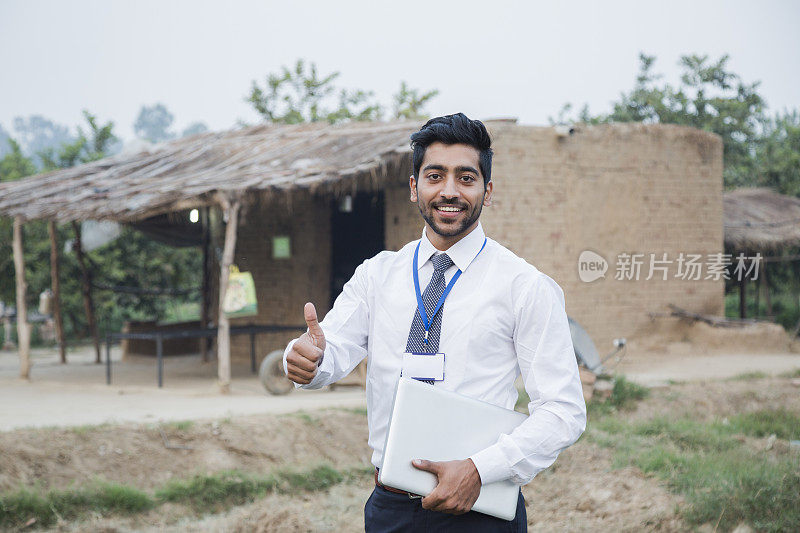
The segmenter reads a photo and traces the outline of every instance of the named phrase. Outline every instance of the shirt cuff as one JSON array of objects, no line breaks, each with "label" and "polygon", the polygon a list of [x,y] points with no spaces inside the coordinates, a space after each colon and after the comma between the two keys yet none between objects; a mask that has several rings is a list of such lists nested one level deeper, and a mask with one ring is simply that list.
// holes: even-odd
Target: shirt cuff
[{"label": "shirt cuff", "polygon": [[[310,383],[302,385],[293,381],[295,389],[299,388],[310,389],[318,389],[327,384],[327,380],[333,374],[332,361],[332,357],[325,357],[328,351],[328,347],[326,345],[326,349],[320,362],[316,374]],[[283,365],[284,373],[288,375],[287,357],[293,346],[298,339],[293,339],[288,345],[284,352],[283,359]]]},{"label": "shirt cuff", "polygon": [[492,483],[512,477],[511,469],[507,465],[504,453],[501,449],[499,444],[495,444],[478,452],[469,457],[474,464],[480,476],[482,485],[486,485]]}]

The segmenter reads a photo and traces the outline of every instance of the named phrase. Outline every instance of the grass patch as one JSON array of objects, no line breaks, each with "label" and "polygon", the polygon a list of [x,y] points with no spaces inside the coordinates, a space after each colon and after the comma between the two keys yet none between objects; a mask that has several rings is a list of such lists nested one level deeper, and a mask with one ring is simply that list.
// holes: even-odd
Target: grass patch
[{"label": "grass patch", "polygon": [[367,407],[334,407],[329,409],[331,410],[365,416],[367,415]]},{"label": "grass patch", "polygon": [[295,412],[287,413],[281,416],[288,417],[297,418],[307,423],[312,424],[316,423],[318,421],[317,417],[305,411],[301,410]]},{"label": "grass patch", "polygon": [[518,388],[518,398],[515,405],[514,409],[519,412],[529,414],[528,404],[530,403],[530,399],[527,391],[523,388]]},{"label": "grass patch", "polygon": [[780,377],[787,378],[800,378],[800,368],[799,368],[780,374]]},{"label": "grass patch", "polygon": [[650,391],[645,387],[630,381],[621,375],[616,375],[612,393],[609,399],[610,404],[619,409],[630,409],[634,407],[636,403],[648,397]]},{"label": "grass patch", "polygon": [[783,408],[778,409],[769,409],[736,415],[730,419],[730,425],[736,431],[755,437],[765,437],[774,434],[779,438],[789,440],[800,439],[800,414],[794,413]]},{"label": "grass patch", "polygon": [[216,512],[228,507],[245,504],[267,493],[276,487],[278,481],[273,477],[258,478],[238,471],[230,471],[211,474],[197,475],[187,480],[172,480],[164,487],[156,491],[156,498],[161,501],[187,504],[197,511]]},{"label": "grass patch", "polygon": [[606,417],[592,426],[590,440],[602,446],[615,449],[614,467],[633,466],[666,482],[669,489],[684,496],[687,504],[681,511],[687,521],[694,526],[710,523],[717,524],[721,531],[731,530],[744,521],[759,531],[800,531],[800,508],[797,504],[797,496],[800,492],[800,458],[792,456],[785,458],[754,452],[736,439],[735,435],[743,433],[752,435],[776,433],[797,425],[797,415],[783,411],[771,412],[762,411],[738,417],[729,423],[703,423],[688,419],[671,420],[665,417],[630,424],[618,417]]},{"label": "grass patch", "polygon": [[93,425],[89,425],[71,426],[67,428],[70,432],[76,435],[86,435],[94,431],[107,427],[110,424],[104,423],[105,424]]},{"label": "grass patch", "polygon": [[237,470],[198,475],[186,480],[172,480],[152,495],[131,487],[116,484],[96,483],[86,487],[64,490],[55,490],[42,494],[27,488],[0,496],[0,529],[19,528],[33,518],[37,527],[47,527],[61,520],[72,520],[93,512],[104,514],[133,514],[148,511],[166,502],[185,504],[199,514],[222,511],[231,507],[248,503],[271,492],[292,493],[323,491],[337,484],[371,476],[375,470],[371,467],[356,467],[340,471],[328,465],[322,464],[307,470],[283,469],[264,476],[250,475]]},{"label": "grass patch", "polygon": [[162,427],[170,428],[181,431],[188,431],[194,426],[195,422],[190,420],[185,420],[181,421],[161,422]]},{"label": "grass patch", "polygon": [[227,471],[210,474],[199,474],[188,480],[176,480],[169,483],[163,488],[157,491],[155,495],[158,500],[186,504],[198,511],[207,512],[211,511],[216,512],[230,507],[248,503],[270,492],[277,492],[289,494],[301,492],[311,492],[325,490],[339,483],[352,480],[373,473],[372,469],[362,469],[358,468],[343,472],[328,465],[319,465],[309,470],[281,469],[267,476],[256,476],[237,471]]},{"label": "grass patch", "polygon": [[26,488],[0,497],[0,525],[13,527],[22,525],[31,519],[35,520],[36,525],[44,527],[51,525],[59,519],[72,519],[88,512],[130,514],[146,511],[155,506],[156,502],[146,493],[124,485],[99,483],[84,488],[68,490],[52,490],[43,495]]},{"label": "grass patch", "polygon": [[629,381],[622,375],[615,376],[614,386],[610,396],[607,400],[593,399],[587,403],[587,414],[588,418],[592,423],[619,411],[630,410],[634,408],[638,402],[648,397],[650,393],[649,389],[633,382]]},{"label": "grass patch", "polygon": [[771,376],[761,371],[753,371],[742,373],[737,375],[726,379],[725,381],[747,381],[767,378]]}]

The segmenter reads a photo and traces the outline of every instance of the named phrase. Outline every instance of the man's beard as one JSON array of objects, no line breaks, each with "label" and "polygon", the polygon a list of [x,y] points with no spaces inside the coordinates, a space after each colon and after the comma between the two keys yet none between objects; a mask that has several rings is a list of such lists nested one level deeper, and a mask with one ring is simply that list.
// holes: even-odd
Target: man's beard
[{"label": "man's beard", "polygon": [[440,225],[436,223],[433,217],[435,206],[442,206],[446,205],[460,207],[465,205],[457,201],[447,202],[436,202],[423,209],[422,203],[418,201],[418,207],[422,217],[425,221],[433,230],[437,234],[444,237],[451,237],[459,235],[470,227],[474,223],[478,220],[482,211],[483,197],[476,204],[471,211],[467,213],[462,222],[445,226]]}]

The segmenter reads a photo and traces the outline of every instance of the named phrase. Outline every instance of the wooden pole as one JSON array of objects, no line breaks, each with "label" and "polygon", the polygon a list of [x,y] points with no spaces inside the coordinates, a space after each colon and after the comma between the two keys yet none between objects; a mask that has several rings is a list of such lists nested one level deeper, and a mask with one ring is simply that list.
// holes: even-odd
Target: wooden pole
[{"label": "wooden pole", "polygon": [[761,266],[762,270],[761,275],[764,279],[765,299],[766,306],[767,316],[770,320],[774,319],[774,315],[772,306],[770,290],[768,277],[767,270],[767,261],[763,261]]},{"label": "wooden pole", "polygon": [[762,290],[762,280],[763,276],[758,276],[756,283],[755,294],[755,305],[754,318],[758,318],[760,311],[760,297]]},{"label": "wooden pole", "polygon": [[75,235],[75,242],[74,247],[76,255],[82,274],[82,287],[84,306],[87,318],[88,332],[93,338],[96,355],[96,363],[101,364],[101,359],[99,335],[95,318],[91,284],[91,273],[87,266],[82,247],[81,232],[81,227],[79,223],[73,221],[72,224]]},{"label": "wooden pole", "polygon": [[63,365],[67,362],[66,355],[66,345],[64,335],[62,314],[60,304],[60,263],[58,251],[58,244],[56,226],[55,221],[49,221],[48,227],[51,249],[50,261],[51,271],[51,285],[53,293],[53,306],[52,310],[55,327],[56,339],[59,347],[60,361]]},{"label": "wooden pole", "polygon": [[232,201],[225,200],[223,206],[227,221],[220,276],[219,291],[218,346],[217,350],[218,362],[218,382],[221,393],[226,394],[230,392],[231,373],[230,358],[230,323],[223,310],[223,304],[229,277],[229,268],[233,262],[237,235],[238,218],[240,203],[237,199]]},{"label": "wooden pole", "polygon": [[740,318],[746,318],[746,293],[745,276],[740,272],[740,278],[738,281],[739,286],[740,306]]},{"label": "wooden pole", "polygon": [[740,318],[746,318],[746,295],[745,280],[743,276],[739,281],[740,310]]},{"label": "wooden pole", "polygon": [[31,328],[27,321],[27,313],[26,294],[27,284],[25,280],[25,267],[23,251],[23,242],[22,221],[21,217],[15,217],[13,227],[13,251],[16,281],[16,307],[18,342],[18,351],[20,363],[20,379],[30,380],[30,348]]},{"label": "wooden pole", "polygon": [[[209,247],[210,245],[209,208],[205,207],[201,212],[203,268],[202,277],[201,300],[201,328],[207,328],[209,321],[209,300],[210,282]],[[208,362],[209,358],[208,347],[209,339],[202,337],[200,340],[200,349],[203,362]]]}]

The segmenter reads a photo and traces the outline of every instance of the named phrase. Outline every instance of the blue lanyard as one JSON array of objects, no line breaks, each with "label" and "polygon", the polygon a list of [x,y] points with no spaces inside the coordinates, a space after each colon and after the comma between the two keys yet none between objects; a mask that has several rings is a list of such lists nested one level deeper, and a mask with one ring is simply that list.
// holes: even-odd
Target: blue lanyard
[{"label": "blue lanyard", "polygon": [[[440,297],[432,314],[430,320],[427,314],[420,289],[418,270],[418,255],[420,243],[417,244],[413,259],[413,277],[419,313],[422,319],[425,331],[424,341],[427,345],[430,326],[433,319],[443,305],[446,298],[454,285],[463,272],[459,268],[448,284]],[[476,257],[480,254],[486,245],[487,239],[485,238],[484,242]]]}]

